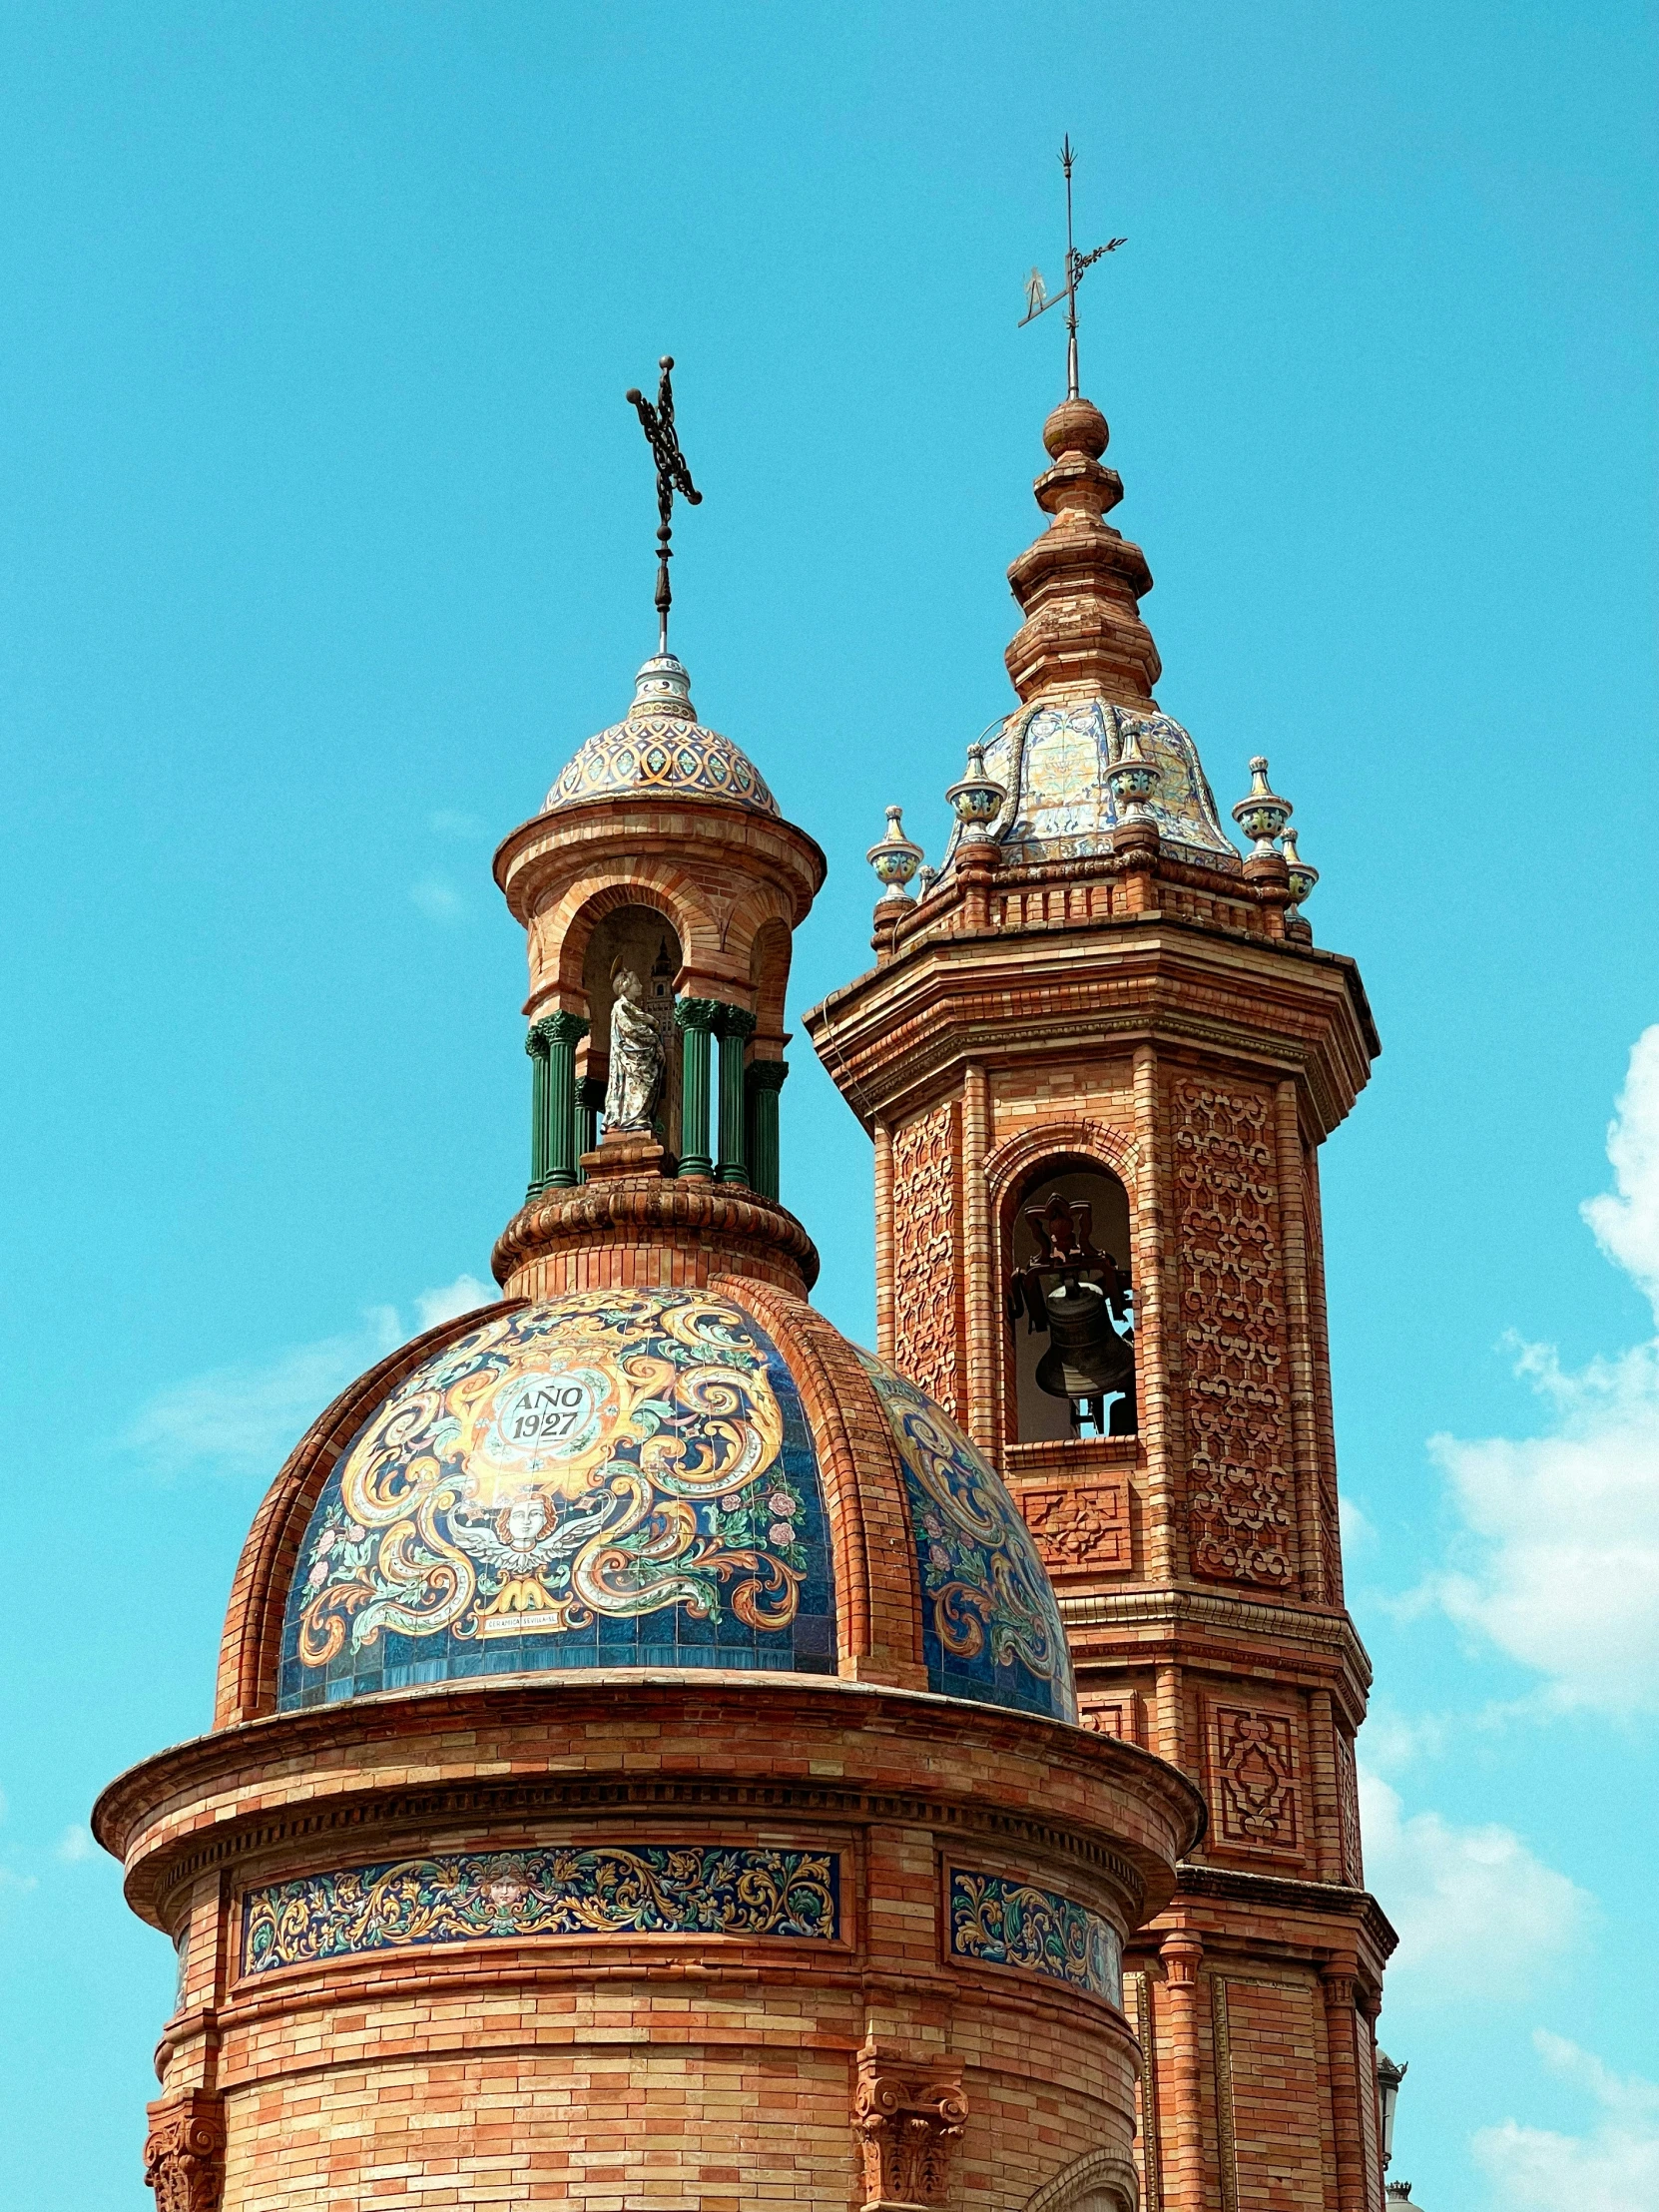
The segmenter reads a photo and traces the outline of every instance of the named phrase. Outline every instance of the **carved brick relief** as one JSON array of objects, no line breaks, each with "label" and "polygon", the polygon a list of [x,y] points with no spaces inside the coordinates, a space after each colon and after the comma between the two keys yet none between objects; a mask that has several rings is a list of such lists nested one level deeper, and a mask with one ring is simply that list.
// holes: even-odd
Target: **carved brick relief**
[{"label": "carved brick relief", "polygon": [[1127,1742],[1136,1743],[1140,1741],[1136,1720],[1136,1701],[1133,1691],[1126,1697],[1114,1700],[1094,1700],[1085,1691],[1080,1694],[1080,1724],[1092,1732],[1110,1735]]},{"label": "carved brick relief", "polygon": [[894,1303],[894,1366],[953,1416],[959,1412],[959,1366],[955,1224],[959,1213],[955,1111],[949,1103],[901,1125],[892,1139],[892,1236]]},{"label": "carved brick relief", "polygon": [[1128,1478],[1039,1488],[1020,1486],[1017,1499],[1044,1563],[1051,1573],[1084,1571],[1128,1573],[1132,1568]]},{"label": "carved brick relief", "polygon": [[156,2193],[156,2212],[219,2212],[223,2197],[226,2136],[222,2099],[216,2094],[198,2090],[152,2104],[148,2109],[150,2126],[144,2153],[144,2180]]},{"label": "carved brick relief", "polygon": [[1339,1727],[1336,1733],[1336,1745],[1342,1860],[1345,1880],[1357,1889],[1365,1886],[1355,1744]]},{"label": "carved brick relief", "polygon": [[1210,1707],[1211,1797],[1215,1844],[1229,1848],[1302,1856],[1302,1834],[1299,1765],[1294,1718],[1288,1714],[1215,1703]]},{"label": "carved brick relief", "polygon": [[861,2153],[865,2211],[888,2205],[942,2207],[949,2202],[950,2171],[967,2115],[959,2061],[945,2060],[918,2066],[868,2043],[858,2053],[851,2122]]},{"label": "carved brick relief", "polygon": [[1274,1161],[1272,1101],[1264,1095],[1227,1091],[1194,1081],[1178,1085],[1175,1146],[1183,1343],[1191,1468],[1189,1523],[1193,1570],[1209,1578],[1285,1586],[1295,1577],[1294,1490],[1285,1389],[1286,1346]]}]

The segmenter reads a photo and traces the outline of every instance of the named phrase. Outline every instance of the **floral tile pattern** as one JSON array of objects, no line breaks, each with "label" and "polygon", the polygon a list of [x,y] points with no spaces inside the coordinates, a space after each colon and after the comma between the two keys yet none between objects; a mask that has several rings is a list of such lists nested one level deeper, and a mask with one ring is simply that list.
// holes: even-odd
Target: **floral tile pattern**
[{"label": "floral tile pattern", "polygon": [[1120,1935],[1102,1915],[1057,1894],[998,1876],[950,1867],[948,1898],[949,1946],[951,1954],[1046,1975],[1122,2006],[1122,1952]]},{"label": "floral tile pattern", "polygon": [[250,1975],[325,1959],[444,1943],[603,1936],[716,1935],[835,1941],[839,1934],[839,1857],[835,1853],[685,1846],[571,1847],[420,1858],[322,1874],[255,1890],[244,1900],[242,1972]]},{"label": "floral tile pattern", "polygon": [[831,1574],[817,1459],[798,1392],[781,1355],[753,1318],[731,1303],[691,1291],[638,1289],[576,1293],[489,1321],[428,1361],[369,1419],[324,1486],[301,1544],[285,1615],[278,1703],[280,1710],[432,1681],[555,1667],[718,1666],[833,1672],[836,1652]]},{"label": "floral tile pattern", "polygon": [[887,1413],[902,1461],[922,1609],[924,1654],[931,1688],[938,1693],[1075,1723],[1077,1708],[1067,1642],[1054,1593],[1025,1522],[990,1464],[934,1402],[871,1355],[857,1354]]},{"label": "floral tile pattern", "polygon": [[1238,873],[1243,863],[1225,831],[1194,741],[1182,726],[1158,712],[1133,712],[1101,700],[1030,704],[991,726],[982,740],[987,772],[1010,793],[993,830],[1010,865],[1106,852],[1119,818],[1106,777],[1123,752],[1125,734],[1133,725],[1141,753],[1156,764],[1160,776],[1149,810],[1166,843],[1185,859]]},{"label": "floral tile pattern", "polygon": [[616,792],[725,800],[777,817],[780,809],[761,774],[743,752],[727,738],[681,716],[636,714],[588,739],[566,766],[548,793],[542,812]]}]

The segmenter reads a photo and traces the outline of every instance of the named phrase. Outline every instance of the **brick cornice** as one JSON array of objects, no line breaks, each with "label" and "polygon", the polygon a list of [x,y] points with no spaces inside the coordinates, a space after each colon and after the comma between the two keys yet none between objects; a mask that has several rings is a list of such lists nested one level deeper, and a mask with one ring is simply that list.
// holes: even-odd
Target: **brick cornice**
[{"label": "brick cornice", "polygon": [[[1212,1638],[1217,1654],[1239,1653],[1242,1645],[1294,1648],[1323,1672],[1343,1670],[1354,1684],[1361,1710],[1374,1675],[1371,1660],[1349,1613],[1178,1586],[1107,1590],[1069,1596],[1062,1586],[1058,1593],[1061,1614],[1074,1641],[1092,1630],[1121,1631],[1126,1638],[1123,1657],[1149,1656],[1158,1637],[1186,1647]],[[1085,1647],[1080,1656],[1086,1666],[1093,1655]]]},{"label": "brick cornice", "polygon": [[1300,1077],[1315,1133],[1322,1138],[1347,1115],[1380,1047],[1357,969],[1346,956],[1234,936],[1173,917],[1141,914],[1045,929],[937,936],[832,994],[806,1013],[803,1024],[860,1117],[894,1118],[911,1109],[940,1073],[967,1056],[998,1063],[1070,1049],[1155,1042],[1193,1047],[1251,1063],[1268,1078]]},{"label": "brick cornice", "polygon": [[[1398,1935],[1371,1892],[1353,1887],[1220,1869],[1210,1865],[1184,1862],[1177,1868],[1177,1892],[1170,1911],[1175,1912],[1187,1901],[1203,1900],[1276,1917],[1305,1915],[1315,1919],[1348,1922],[1374,1947],[1379,1963],[1385,1960],[1397,1945]],[[1218,1938],[1206,1933],[1206,1948],[1215,1949]],[[1340,1944],[1343,1938],[1334,1933],[1333,1944]]]}]

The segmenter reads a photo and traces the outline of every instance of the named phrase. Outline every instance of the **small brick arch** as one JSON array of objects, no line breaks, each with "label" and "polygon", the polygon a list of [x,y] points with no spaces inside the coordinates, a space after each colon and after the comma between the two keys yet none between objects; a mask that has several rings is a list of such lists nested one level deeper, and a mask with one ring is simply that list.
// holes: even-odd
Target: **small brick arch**
[{"label": "small brick arch", "polygon": [[1131,2162],[1110,2151],[1087,2152],[1026,2200],[1021,2212],[1135,2212],[1139,2199],[1138,2177]]},{"label": "small brick arch", "polygon": [[552,942],[556,949],[556,971],[542,974],[539,985],[579,999],[584,994],[584,963],[594,928],[603,917],[626,906],[642,906],[662,914],[676,930],[685,967],[703,966],[718,950],[720,931],[691,878],[679,869],[643,863],[636,872],[593,889],[591,880],[571,887],[552,907],[535,916],[532,943]]},{"label": "small brick arch", "polygon": [[1021,1131],[1004,1140],[985,1159],[983,1171],[994,1207],[999,1211],[1009,1192],[1035,1168],[1063,1157],[1079,1158],[1104,1169],[1122,1183],[1133,1207],[1137,1201],[1140,1158],[1137,1140],[1097,1120],[1078,1117],[1046,1123]]}]

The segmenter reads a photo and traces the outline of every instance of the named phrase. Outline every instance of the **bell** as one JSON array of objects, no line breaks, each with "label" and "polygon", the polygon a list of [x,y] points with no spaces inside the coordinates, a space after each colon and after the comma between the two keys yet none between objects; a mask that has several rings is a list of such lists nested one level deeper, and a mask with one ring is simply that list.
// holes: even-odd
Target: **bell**
[{"label": "bell", "polygon": [[1051,1345],[1038,1364],[1035,1381],[1046,1393],[1071,1400],[1134,1391],[1134,1360],[1132,1348],[1115,1332],[1105,1291],[1091,1281],[1067,1279],[1045,1295]]}]

